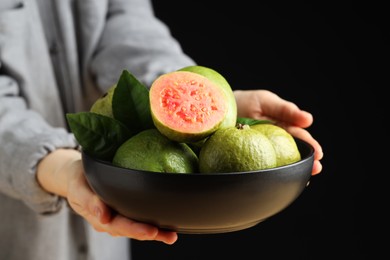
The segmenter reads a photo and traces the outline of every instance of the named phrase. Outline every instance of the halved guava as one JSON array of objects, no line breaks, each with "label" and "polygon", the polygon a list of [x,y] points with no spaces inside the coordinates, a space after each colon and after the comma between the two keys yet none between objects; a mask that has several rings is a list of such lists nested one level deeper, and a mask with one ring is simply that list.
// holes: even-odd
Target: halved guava
[{"label": "halved guava", "polygon": [[193,66],[188,66],[181,69],[178,71],[187,71],[196,73],[204,76],[215,83],[222,88],[226,95],[228,104],[228,110],[226,116],[224,120],[220,126],[220,128],[234,127],[236,125],[237,117],[237,106],[234,94],[232,89],[226,78],[221,75],[220,73],[213,69],[204,66],[196,65],[191,65]]},{"label": "halved guava", "polygon": [[150,90],[150,100],[152,119],[157,129],[163,134],[172,140],[186,143],[199,141],[210,135],[216,131],[224,120],[229,109],[228,100],[224,90],[214,82],[199,74],[187,71],[175,71],[159,76],[152,84]]}]

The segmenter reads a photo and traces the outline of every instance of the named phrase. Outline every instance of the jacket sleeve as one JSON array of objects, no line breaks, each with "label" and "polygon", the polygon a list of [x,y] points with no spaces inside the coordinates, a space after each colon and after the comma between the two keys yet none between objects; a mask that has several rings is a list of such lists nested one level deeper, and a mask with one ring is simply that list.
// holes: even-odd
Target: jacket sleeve
[{"label": "jacket sleeve", "polygon": [[168,27],[154,15],[154,11],[149,0],[113,0],[109,2],[107,13],[107,21],[103,29],[102,34],[91,62],[91,70],[97,80],[99,86],[109,86],[118,79],[119,74],[123,69],[127,69],[148,86],[160,74],[176,70],[186,66],[195,64],[194,60],[184,53],[180,45],[175,38],[173,38]]},{"label": "jacket sleeve", "polygon": [[40,213],[56,212],[62,203],[60,198],[44,191],[37,181],[35,172],[38,162],[47,154],[56,149],[61,147],[76,148],[77,145],[72,135],[68,134],[63,128],[54,128],[48,125],[39,114],[31,110],[27,109],[25,101],[18,94],[18,84],[11,78],[0,74],[0,192],[13,198],[21,200],[31,208]]},{"label": "jacket sleeve", "polygon": [[[27,50],[31,49],[26,45],[38,46],[38,39],[41,32],[29,27],[36,24],[27,19],[26,13],[30,9],[20,8],[0,11],[0,193],[4,195],[24,202],[27,206],[40,213],[48,213],[57,211],[61,205],[62,199],[43,190],[37,181],[35,172],[38,163],[44,156],[57,148],[73,148],[77,147],[74,137],[58,124],[56,128],[49,125],[50,118],[58,118],[57,114],[61,114],[60,108],[53,109],[61,106],[54,91],[55,86],[53,81],[47,81],[51,71],[44,66],[49,63],[41,52],[39,48],[35,48],[33,53]],[[45,108],[40,108],[39,104],[53,104]],[[36,71],[42,71],[41,75]]]}]

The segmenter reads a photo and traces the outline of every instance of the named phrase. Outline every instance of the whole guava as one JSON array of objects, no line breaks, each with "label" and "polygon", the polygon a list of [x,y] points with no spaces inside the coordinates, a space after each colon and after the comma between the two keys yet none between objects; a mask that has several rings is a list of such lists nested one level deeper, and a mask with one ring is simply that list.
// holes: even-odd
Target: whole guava
[{"label": "whole guava", "polygon": [[131,169],[170,173],[193,173],[198,172],[198,157],[187,144],[173,141],[162,134],[155,128],[144,130],[133,136],[123,143],[117,150],[112,161],[113,165]]},{"label": "whole guava", "polygon": [[116,88],[116,84],[115,84],[108,89],[106,93],[96,100],[92,105],[90,109],[90,112],[92,112],[106,116],[113,118],[114,118],[112,108],[112,100],[115,88]]},{"label": "whole guava", "polygon": [[271,142],[275,150],[277,159],[277,166],[281,166],[296,162],[301,159],[301,155],[293,136],[281,127],[273,124],[256,124],[251,126],[251,128],[264,134]]},{"label": "whole guava", "polygon": [[259,131],[253,129],[248,125],[239,125],[236,127],[230,127],[217,130],[214,134],[209,137],[203,145],[199,154],[199,169],[201,173],[217,173],[242,172],[266,169],[276,167],[277,163],[276,153],[270,140],[263,134]]}]

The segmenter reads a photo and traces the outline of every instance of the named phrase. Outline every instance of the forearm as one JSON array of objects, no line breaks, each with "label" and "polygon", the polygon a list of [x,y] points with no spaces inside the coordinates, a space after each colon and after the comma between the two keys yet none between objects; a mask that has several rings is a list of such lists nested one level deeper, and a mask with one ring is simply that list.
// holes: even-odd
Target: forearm
[{"label": "forearm", "polygon": [[39,183],[46,191],[63,197],[67,197],[68,183],[72,176],[80,171],[77,162],[81,160],[81,156],[80,152],[74,149],[57,149],[49,154],[38,164],[37,171],[37,178]]}]

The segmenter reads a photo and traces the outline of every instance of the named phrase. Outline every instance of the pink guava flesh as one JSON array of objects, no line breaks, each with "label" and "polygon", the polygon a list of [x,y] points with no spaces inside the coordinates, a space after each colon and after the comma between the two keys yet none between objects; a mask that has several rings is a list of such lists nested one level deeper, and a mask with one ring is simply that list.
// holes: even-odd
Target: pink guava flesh
[{"label": "pink guava flesh", "polygon": [[223,121],[227,111],[227,104],[226,97],[222,90],[214,83],[203,76],[191,72],[181,71],[177,71],[160,76],[152,85],[150,96],[151,108],[154,119],[164,126],[179,133],[203,133],[217,128],[219,124]]}]

